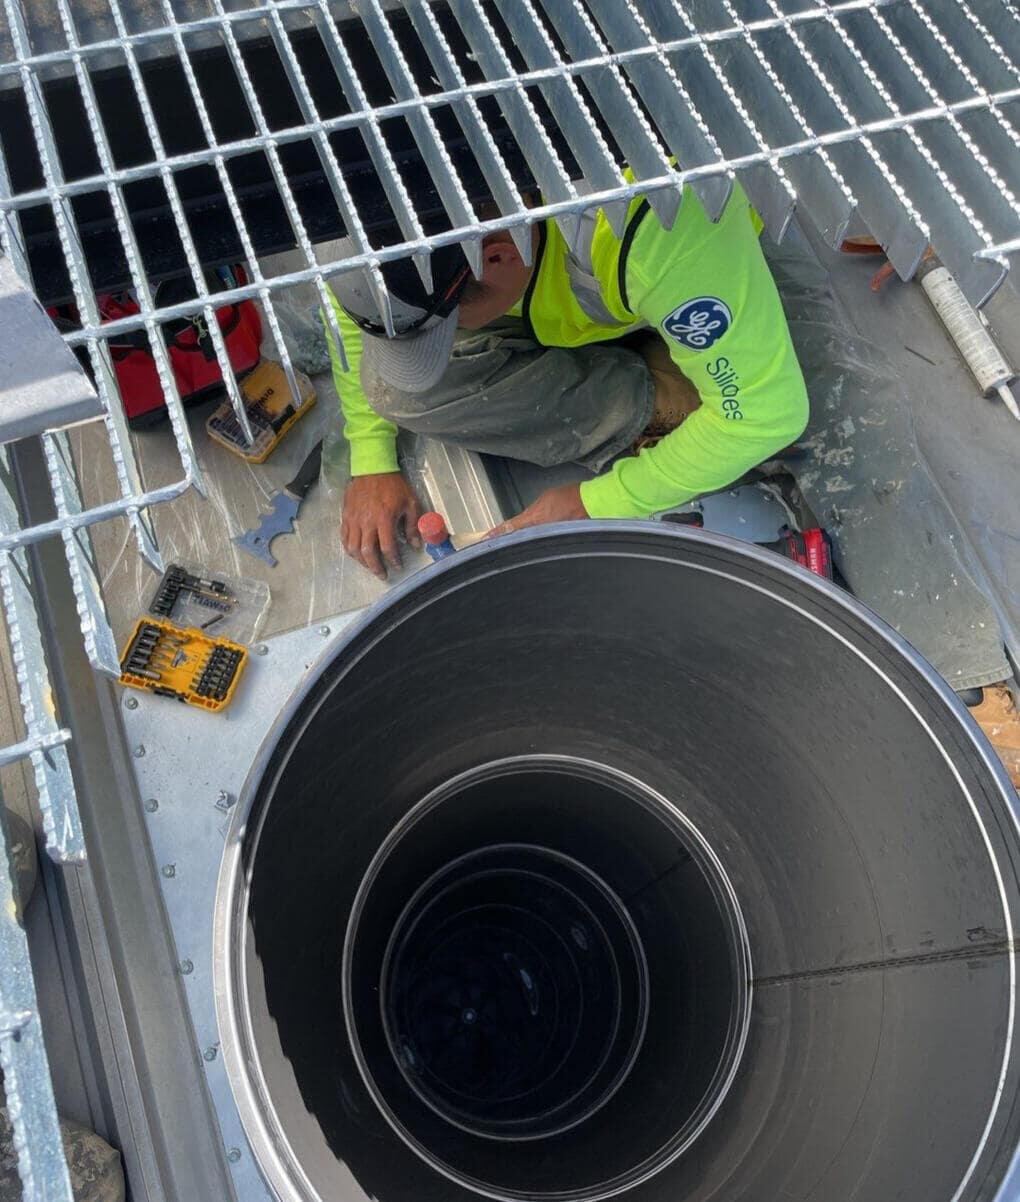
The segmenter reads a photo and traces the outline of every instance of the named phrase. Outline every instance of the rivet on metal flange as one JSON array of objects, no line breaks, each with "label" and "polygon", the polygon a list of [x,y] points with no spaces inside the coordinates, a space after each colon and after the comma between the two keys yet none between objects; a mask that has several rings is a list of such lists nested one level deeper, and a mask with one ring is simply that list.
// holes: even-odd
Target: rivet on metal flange
[{"label": "rivet on metal flange", "polygon": [[174,863],[167,863],[162,868],[162,875],[167,878],[171,878],[175,876],[176,871]]},{"label": "rivet on metal flange", "polygon": [[210,1046],[203,1051],[203,1059],[208,1062],[216,1060],[217,1050],[216,1046]]},{"label": "rivet on metal flange", "polygon": [[134,758],[141,758],[146,754],[146,750],[144,746],[140,744],[134,748],[133,752]]},{"label": "rivet on metal flange", "polygon": [[232,1163],[237,1163],[241,1157],[241,1152],[239,1148],[235,1147],[232,1147],[228,1150],[227,1155],[228,1160]]},{"label": "rivet on metal flange", "polygon": [[268,653],[268,648],[266,644],[260,643],[253,646],[252,650],[256,655],[263,656]]},{"label": "rivet on metal flange", "polygon": [[323,637],[328,637],[331,632],[329,625],[323,625],[318,628],[318,633]]},{"label": "rivet on metal flange", "polygon": [[157,811],[159,807],[158,799],[152,798],[144,800],[143,805],[144,810],[149,813],[153,813]]},{"label": "rivet on metal flange", "polygon": [[178,967],[182,975],[190,975],[193,971],[194,967],[193,962],[189,959],[182,959],[179,963]]},{"label": "rivet on metal flange", "polygon": [[133,710],[138,707],[138,699],[133,696],[128,696],[125,700],[125,707],[128,709]]}]

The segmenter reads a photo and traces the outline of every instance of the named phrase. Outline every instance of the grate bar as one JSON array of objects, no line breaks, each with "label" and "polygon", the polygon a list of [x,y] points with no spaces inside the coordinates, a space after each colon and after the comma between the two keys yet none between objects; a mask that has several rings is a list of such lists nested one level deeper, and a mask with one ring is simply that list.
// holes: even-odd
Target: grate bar
[{"label": "grate bar", "polygon": [[[1000,63],[1008,79],[1020,77],[1020,66],[1015,55],[1008,55],[1002,44],[974,10],[974,0],[959,0],[958,7],[960,18],[952,21],[954,36],[966,41],[971,50],[971,64],[980,64],[981,71],[988,71]],[[1015,38],[1020,32],[1020,13],[1012,3],[1004,6],[997,6],[997,11],[993,13],[993,19],[999,22],[1003,36]],[[950,20],[955,15],[950,11],[943,15],[943,19]],[[992,50],[996,63],[986,54],[987,50]]]},{"label": "grate bar", "polygon": [[[81,44],[80,51],[85,58],[98,58],[123,51],[126,46],[139,47],[159,45],[175,32],[187,35],[220,33],[225,23],[246,26],[258,25],[275,11],[283,15],[306,15],[313,0],[268,0],[245,8],[179,21],[172,12],[165,23],[127,33],[124,37],[100,39]],[[797,12],[749,21],[748,28],[754,32],[812,22],[829,11],[838,13],[898,4],[903,0],[836,0],[830,5],[810,5]],[[34,54],[30,53],[10,63],[0,63],[0,79],[19,76],[22,65],[38,71],[67,67],[67,50],[60,49]],[[572,73],[643,57],[654,57],[658,51],[650,47],[636,47],[628,52],[611,51],[606,55],[568,65],[566,69]],[[512,87],[517,80],[528,86],[559,72],[532,71],[515,73],[502,79],[468,86],[483,93]],[[720,28],[709,33],[704,40],[714,43],[724,42],[742,37],[741,31],[734,28]],[[665,48],[670,51],[698,44],[700,37],[672,39]],[[364,120],[389,106],[378,106],[357,115]],[[401,0],[406,10],[433,0]],[[447,96],[438,103],[450,103],[456,96]]]},{"label": "grate bar", "polygon": [[16,273],[23,282],[31,281],[31,273],[24,245],[24,238],[21,230],[19,213],[12,205],[12,187],[4,156],[0,146],[0,253],[9,259]]},{"label": "grate bar", "polygon": [[1010,240],[994,244],[981,251],[976,252],[976,257],[989,259],[997,261],[1001,261],[1008,256],[1020,253],[1020,236]]},{"label": "grate bar", "polygon": [[[6,830],[0,813],[0,1065],[24,1197],[44,1202],[73,1202],[41,1026],[27,938],[19,920]],[[0,550],[0,592],[26,733],[25,739],[0,751],[0,766],[28,757],[33,768],[47,850],[56,861],[75,862],[85,858],[82,833],[66,749],[71,733],[55,725],[35,605],[30,592],[26,549]],[[16,532],[19,522],[17,507],[8,487],[11,476],[5,449],[0,452],[0,533]]]},{"label": "grate bar", "polygon": [[61,727],[61,730],[46,734],[42,734],[33,739],[24,739],[19,743],[13,743],[5,748],[0,748],[0,768],[6,768],[8,764],[17,763],[21,760],[29,760],[35,751],[49,751],[71,742],[71,732]]},{"label": "grate bar", "polygon": [[62,728],[51,733],[40,735],[32,739],[27,739],[0,749],[0,767],[4,767],[29,757],[35,752],[44,752],[63,745],[70,741],[71,737],[70,731]]},{"label": "grate bar", "polygon": [[[420,0],[412,0],[407,5],[410,20],[424,47],[441,86],[446,92],[462,94],[462,99],[451,102],[496,202],[504,213],[515,212],[523,207],[522,197],[490,130],[482,117],[475,94],[467,87],[465,79],[431,7]],[[532,258],[532,240],[527,226],[517,226],[511,231],[524,263],[530,265]]]},{"label": "grate bar", "polygon": [[[214,150],[213,163],[241,242],[246,264],[254,279],[261,284],[263,278],[256,254],[237,194],[226,166],[225,156],[217,152],[217,141],[211,119],[180,29],[176,24],[170,0],[160,0],[166,22],[174,25],[173,40],[207,146]],[[263,303],[276,344],[280,348],[287,380],[293,397],[297,398],[298,390],[291,360],[279,324],[277,315],[266,290],[261,288],[257,295]],[[298,219],[291,227],[307,262],[315,262],[315,255],[303,223]],[[335,327],[335,321],[331,309],[325,303],[324,285],[317,280],[319,295]],[[245,435],[250,438],[250,424],[245,410],[243,418],[238,414]],[[338,330],[333,330],[339,345],[343,344]]]},{"label": "grate bar", "polygon": [[[748,195],[758,210],[766,226],[778,241],[782,238],[794,211],[796,194],[783,166],[769,153],[770,149],[742,96],[738,94],[723,58],[730,59],[729,55],[722,56],[702,40],[688,53],[671,55],[670,61],[675,67],[676,77],[691,75],[696,90],[712,99],[706,106],[712,112],[720,143],[728,158],[752,152],[756,148],[766,156],[761,166],[746,173],[745,183]],[[659,4],[652,0],[647,5],[652,15],[679,23],[698,36],[687,13],[677,5]],[[658,36],[653,29],[648,36]]]},{"label": "grate bar", "polygon": [[[40,630],[31,592],[27,556],[24,547],[0,550],[0,588],[12,661],[25,725],[23,747],[32,763],[47,851],[59,862],[75,862],[84,858],[84,844],[66,749],[67,732],[58,727],[54,713]],[[0,534],[9,537],[19,529],[18,507],[9,489],[10,471],[6,451],[0,451]],[[7,756],[15,756],[16,747],[7,748]]]},{"label": "grate bar", "polygon": [[[949,113],[960,113],[986,106],[989,102],[1000,105],[1020,101],[1020,86],[988,97],[974,97],[905,114],[897,114],[821,134],[775,150],[753,152],[719,163],[712,163],[602,192],[589,193],[583,198],[583,207],[593,207],[615,200],[726,173],[731,170],[742,171],[776,158],[780,160],[826,148],[855,142],[866,136],[900,131],[907,127],[945,119]],[[314,282],[317,274],[327,278],[345,271],[407,256],[410,252],[425,253],[435,247],[463,240],[468,231],[453,229],[414,243],[399,243],[357,254],[337,263],[315,265],[279,275],[265,282],[271,292],[281,291],[296,284]],[[549,217],[557,217],[577,211],[582,202],[572,197],[478,224],[476,232],[509,228]],[[74,331],[65,336],[70,345],[77,345],[91,337],[110,336],[143,327],[145,315],[139,314]],[[250,285],[227,289],[217,295],[218,304],[257,296],[260,288]],[[194,313],[197,301],[161,306],[157,313],[162,321]],[[998,249],[989,245],[985,252],[991,254]],[[1007,254],[1013,243],[1006,242]]]},{"label": "grate bar", "polygon": [[[424,161],[437,188],[452,222],[465,228],[474,228],[477,218],[440,135],[430,110],[420,104],[421,95],[378,0],[364,0],[359,11],[397,99],[414,102],[414,107],[408,111],[407,120]],[[481,243],[477,238],[469,238],[459,243],[476,277],[481,275]]]},{"label": "grate bar", "polygon": [[[316,149],[329,181],[333,198],[348,228],[355,232],[355,245],[368,250],[369,244],[352,198],[327,137],[318,128],[315,135]],[[279,14],[274,12],[271,27],[273,39],[284,64],[284,68],[305,119],[318,127],[319,115]],[[274,144],[271,157],[272,168],[283,198],[290,226],[307,262],[316,263],[316,256],[277,150]],[[267,316],[295,404],[300,403],[300,391],[287,345],[282,333],[269,288],[262,286],[258,294]],[[262,284],[263,278],[248,228],[235,195],[232,211],[251,271]],[[317,276],[314,285],[323,310],[326,314],[338,347],[342,347],[342,340],[323,280]],[[377,293],[383,291],[378,269],[374,267],[371,277],[376,286]],[[260,130],[265,130],[265,119],[258,105],[256,117]],[[212,129],[207,128],[207,139],[215,141]]]},{"label": "grate bar", "polygon": [[[402,233],[407,237],[409,230],[419,245],[425,241],[418,215],[376,121],[371,119],[362,134]],[[346,219],[348,210],[355,223],[346,226],[358,251],[365,256],[366,278],[375,295],[387,333],[394,333],[393,317],[388,294],[378,263],[371,249],[367,234],[339,167],[330,176],[334,197]],[[327,55],[349,103],[362,106],[367,105],[367,97],[348,53],[329,14],[325,0],[319,0],[316,27],[325,40]],[[430,255],[423,249],[412,252],[411,257],[425,286],[432,287]],[[331,304],[324,304],[335,335],[337,330]]]},{"label": "grate bar", "polygon": [[[1015,193],[1003,177],[1002,171],[1018,174],[1020,138],[1003,113],[991,110],[1000,120],[989,127],[989,135],[1003,135],[992,148],[994,157],[986,155],[956,114],[948,114],[946,121],[931,125],[924,133],[939,161],[948,165],[947,172],[958,176],[961,195],[966,198],[971,212],[980,212],[981,223],[991,239],[1011,229],[1020,210]],[[902,107],[938,101],[941,95],[932,80],[938,76],[967,78],[966,66],[944,38],[940,46],[937,36],[922,42],[913,28],[898,34],[892,23],[876,13],[874,19],[889,42],[879,42],[878,47],[886,58],[898,56],[899,64],[895,71],[891,67],[888,74],[898,93],[898,102]],[[912,12],[903,9],[903,19],[918,14],[917,0],[911,0]],[[977,84],[971,75],[971,88]]]},{"label": "grate bar", "polygon": [[[889,259],[904,278],[909,278],[916,270],[929,243],[929,231],[872,137],[863,134],[859,139],[831,145],[830,152],[835,162],[843,167],[845,175],[858,181],[859,210],[869,228],[879,233]],[[813,55],[799,31],[792,27],[766,36],[764,50],[790,87],[799,106],[810,106],[818,115],[818,123],[836,129],[853,127],[854,121],[848,102]],[[766,0],[771,11],[779,12],[778,0]]]},{"label": "grate bar", "polygon": [[[540,80],[554,77],[562,72],[550,69],[521,75],[516,78],[491,81],[421,97],[420,101],[395,102],[372,110],[361,110],[324,120],[321,127],[328,133],[360,125],[374,115],[380,119],[403,115],[418,107],[439,107],[467,97],[476,98],[514,87],[522,80]],[[769,21],[747,22],[741,30],[711,33],[661,43],[660,50],[672,53],[680,49],[724,40],[762,30],[779,29],[790,31],[807,21],[793,19],[810,15],[802,13]],[[107,178],[118,183],[134,182],[160,173],[160,165],[148,164],[115,171],[109,177],[102,175],[80,179],[55,188],[56,195],[80,195],[105,185]],[[646,46],[564,65],[563,71],[573,74],[599,67],[612,67],[653,56],[657,51]],[[998,111],[1000,106],[1015,98],[1015,88],[1005,87],[984,96],[969,97],[955,103],[939,106],[939,115],[976,109]],[[300,141],[315,133],[316,124],[309,122],[272,133],[272,140],[279,143]],[[265,148],[265,138],[249,138],[219,145],[218,150],[225,155],[238,155]],[[23,192],[4,207],[24,208],[40,204],[54,194],[52,190],[45,188]],[[177,170],[208,162],[208,152],[199,151],[166,158],[167,166]],[[864,5],[874,4],[877,0],[859,0],[853,3],[833,6],[826,14],[857,11]],[[849,128],[855,131],[868,129],[868,124],[851,121]],[[818,82],[827,83],[825,74],[820,72]],[[776,151],[783,158],[783,147]]]},{"label": "grate bar", "polygon": [[[952,38],[966,44],[966,56],[958,49],[919,0],[909,0],[910,10],[890,10],[891,24],[901,29],[901,36],[909,36],[915,52],[925,58],[929,77],[924,83],[930,97],[936,94],[930,78],[946,80],[951,88],[958,79],[960,95],[987,90],[979,77],[985,63],[995,66],[992,55],[975,55],[974,43],[968,41],[968,34],[974,34],[974,28],[960,18],[950,23],[946,13],[941,18],[951,25]],[[980,147],[967,144],[971,154],[981,160],[987,172],[994,165],[989,178],[999,171],[1005,178],[1004,191],[1010,193],[1013,206],[1020,191],[1020,130],[1001,109],[993,108],[973,114],[981,121],[961,131],[961,137],[971,136],[981,143]],[[1020,67],[1015,66],[1012,72],[995,70],[988,72],[1007,84],[1020,81]],[[990,40],[981,45],[984,50],[993,48]],[[956,126],[960,120],[951,116],[950,123]],[[923,33],[932,39],[928,45]]]},{"label": "grate bar", "polygon": [[[583,98],[574,77],[562,70],[563,63],[530,0],[494,0],[504,20],[513,26],[516,44],[531,68],[542,67],[555,69],[556,75],[538,87],[556,119],[588,183],[596,190],[610,190],[624,183],[624,177]],[[610,203],[603,209],[617,237],[622,237],[626,224],[629,202],[624,199]]]},{"label": "grate bar", "polygon": [[[969,232],[967,239],[944,249],[949,253],[960,249],[959,255],[944,260],[968,292],[980,288],[979,277],[987,274],[984,264],[972,257],[973,251],[993,244],[994,236],[1010,230],[1020,217],[1020,206],[997,172],[974,143],[954,113],[947,113],[945,121],[930,124],[922,131],[908,130],[944,197],[951,200],[965,221],[961,223],[954,212],[946,216],[961,228],[961,240]],[[898,37],[883,15],[875,11],[867,15],[855,43],[865,48],[877,79],[881,79],[889,90],[886,102],[895,112],[910,111],[927,103],[941,103],[941,96],[910,47]],[[992,294],[1001,281],[1001,272],[990,277],[982,301]],[[975,281],[968,289],[967,279]],[[972,253],[965,258],[965,248]]]},{"label": "grate bar", "polygon": [[[83,529],[69,524],[61,531],[86,653],[94,668],[115,680],[120,676],[119,657],[102,598],[99,578],[90,545]],[[69,523],[83,516],[84,509],[77,487],[67,435],[62,433],[46,433],[42,440],[47,469],[59,519]]]},{"label": "grate bar", "polygon": [[[350,104],[366,114],[366,119],[358,124],[381,183],[401,231],[408,242],[424,242],[425,236],[416,211],[392,155],[380,129],[381,118],[372,112],[364,87],[347,50],[322,0],[319,7],[317,27],[325,40],[326,50],[343,92]],[[392,333],[392,319],[383,279],[373,270],[372,277],[383,312],[387,331]],[[431,267],[427,253],[419,251],[412,256],[425,287],[430,289],[432,285]],[[355,240],[360,251],[368,247],[367,235]],[[408,113],[416,106],[412,103],[408,104]]]},{"label": "grate bar", "polygon": [[[91,353],[96,370],[106,382],[108,428],[112,430],[112,443],[123,495],[137,494],[143,490],[133,459],[130,439],[106,345],[98,344]],[[58,0],[58,10],[99,160],[105,176],[114,170],[113,154],[104,129],[91,77],[81,62],[75,25],[67,0]],[[150,320],[145,327],[164,394],[171,399],[169,411],[184,462],[195,463],[193,448],[165,346],[154,321]],[[115,216],[119,234],[127,251],[133,286],[147,309],[153,309],[153,299],[122,189],[116,185],[109,185],[107,190]],[[131,519],[143,556],[160,571],[162,566],[152,526],[145,509],[139,509]],[[137,68],[132,51],[127,51],[127,61],[138,91]],[[145,96],[143,108],[149,135],[153,136],[153,124]],[[113,14],[119,30],[124,28],[115,5]],[[89,292],[89,312],[98,312]],[[196,466],[196,486],[202,491],[201,479]]]},{"label": "grate bar", "polygon": [[[735,5],[729,0],[722,0],[722,5],[733,27],[744,30],[744,40],[729,47],[732,76],[740,80],[748,104],[753,96],[754,110],[769,146],[815,138],[814,130],[759,43],[746,29]],[[821,148],[817,154],[800,156],[786,161],[786,172],[799,200],[811,213],[822,235],[830,245],[839,245],[857,206],[855,197],[827,151]],[[719,15],[719,5],[687,3],[689,18],[701,34],[711,31],[706,28],[713,14]],[[660,24],[679,11],[678,0],[655,0],[652,11],[661,10]]]},{"label": "grate bar", "polygon": [[25,545],[31,545],[55,536],[61,536],[68,530],[79,530],[117,518],[126,518],[133,507],[148,507],[177,498],[192,487],[192,481],[186,477],[172,484],[153,489],[139,495],[95,506],[77,513],[69,511],[65,517],[59,517],[30,527],[13,530],[7,533],[0,532],[0,552]]},{"label": "grate bar", "polygon": [[[126,500],[142,492],[141,482],[116,389],[110,387],[114,374],[108,345],[94,338],[87,344],[98,391],[107,413],[107,428],[121,494]],[[79,311],[94,327],[100,323],[96,299],[86,285],[88,273],[74,214],[66,197],[55,197],[52,209]],[[47,184],[56,188],[63,180],[56,142],[38,79],[24,68],[22,75],[26,101]],[[159,561],[152,536],[136,507],[125,510],[143,556]],[[28,45],[28,33],[15,0],[3,0],[10,30],[16,51]],[[181,448],[182,458],[187,450]]]},{"label": "grate bar", "polygon": [[[671,173],[672,166],[662,147],[660,140],[637,102],[625,75],[617,63],[607,61],[605,66],[585,74],[584,82],[606,120],[627,161],[638,178],[652,177]],[[553,0],[543,0],[550,20],[555,16],[559,35],[563,40],[569,54],[576,60],[595,60],[609,57],[608,47],[589,20],[579,0],[569,0],[565,6]],[[679,209],[681,187],[678,175],[675,193],[669,190],[656,191],[649,196],[650,205],[665,228],[671,228]]]},{"label": "grate bar", "polygon": [[[418,244],[425,243],[425,237],[418,215],[387,144],[381,133],[379,121],[369,108],[367,96],[348,52],[331,18],[325,0],[318,0],[317,28],[324,41],[328,57],[346,98],[352,106],[368,113],[368,118],[361,131],[381,184],[404,237]],[[369,270],[367,278],[383,316],[385,328],[390,335],[394,333],[393,317],[384,280],[372,254],[368,253],[365,264]],[[432,280],[430,259],[427,250],[416,250],[411,255],[425,287],[431,288]],[[354,244],[363,255],[369,250],[369,242],[359,217],[354,228]],[[350,207],[353,213],[358,212],[352,200]]]},{"label": "grate bar", "polygon": [[[646,45],[654,50],[654,56],[628,59],[625,70],[675,157],[682,172],[693,162],[720,164],[720,171],[694,184],[694,189],[709,216],[714,219],[722,212],[732,187],[732,171],[721,166],[725,157],[699,109],[695,105],[674,72],[664,48],[652,39],[646,25],[630,3],[620,4],[618,0],[586,0],[588,6],[610,44],[628,49]],[[678,94],[683,103],[676,104]]]},{"label": "grate bar", "polygon": [[496,93],[497,102],[544,195],[555,202],[567,202],[557,219],[569,246],[576,247],[581,231],[581,223],[575,212],[583,206],[578,189],[573,184],[520,78],[515,75],[508,54],[499,41],[488,17],[473,0],[449,0],[451,9],[471,46],[475,60],[490,80],[508,80],[511,86]]},{"label": "grate bar", "polygon": [[64,1156],[51,1079],[37,1009],[37,1000],[26,934],[17,920],[12,878],[6,854],[0,857],[0,964],[0,1061],[23,1195],[35,1202],[74,1202],[68,1170]]},{"label": "grate bar", "polygon": [[[255,441],[248,415],[212,304],[206,303],[202,311],[205,326],[210,336],[227,393],[242,432],[249,443]],[[196,291],[200,294],[205,291],[200,259],[185,218],[183,205],[172,173],[166,169],[161,173],[171,202]],[[221,159],[217,171],[245,252],[247,271],[261,285],[262,276],[232,183]],[[128,51],[127,56],[135,92],[141,107],[147,130],[157,157],[165,163],[166,156],[157,122],[146,94],[139,67],[133,51]],[[274,308],[270,302],[266,307],[267,319],[279,347],[286,377],[293,397],[297,401],[299,389],[287,349],[282,338]],[[189,61],[185,73],[196,109],[201,111],[208,144],[213,145],[211,125]],[[126,37],[127,29],[119,9],[113,5],[118,32]],[[172,17],[169,0],[163,0],[164,13]],[[260,289],[259,298],[269,295]]]},{"label": "grate bar", "polygon": [[[916,109],[905,115],[913,118],[899,124],[895,148],[897,169],[906,191],[916,198],[923,197],[926,216],[932,227],[947,230],[951,235],[939,241],[939,252],[967,295],[984,303],[1002,280],[1004,267],[973,258],[973,253],[991,242],[971,221],[967,205],[916,128]],[[904,115],[862,45],[862,39],[852,26],[833,17],[808,31],[822,43],[817,55],[824,61],[827,54],[840,56],[850,77],[857,108],[870,120],[881,121],[890,113],[898,118]],[[936,101],[940,119],[950,116],[952,106]],[[875,40],[869,28],[866,40],[868,51],[875,52]]]}]

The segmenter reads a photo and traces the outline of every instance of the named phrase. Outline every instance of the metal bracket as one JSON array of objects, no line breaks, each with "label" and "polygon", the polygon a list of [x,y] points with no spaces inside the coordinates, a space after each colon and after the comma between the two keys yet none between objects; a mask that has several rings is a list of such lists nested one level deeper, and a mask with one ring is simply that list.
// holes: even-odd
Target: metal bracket
[{"label": "metal bracket", "polygon": [[7,257],[0,256],[0,442],[5,443],[100,416],[103,408],[94,388],[79,363]]}]

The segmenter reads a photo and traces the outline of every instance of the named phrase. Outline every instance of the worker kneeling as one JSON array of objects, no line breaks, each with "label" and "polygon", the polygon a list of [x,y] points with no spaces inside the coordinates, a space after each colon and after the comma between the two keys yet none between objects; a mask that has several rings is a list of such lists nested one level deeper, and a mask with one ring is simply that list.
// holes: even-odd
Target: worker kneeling
[{"label": "worker kneeling", "polygon": [[344,501],[342,540],[346,551],[378,575],[399,564],[397,530],[414,544],[420,503],[397,467],[396,432],[402,427],[468,448],[546,466],[575,461],[596,474],[586,481],[551,488],[499,530],[572,519],[645,517],[726,486],[797,439],[808,421],[807,394],[778,293],[759,243],[760,221],[738,185],[718,223],[709,221],[695,195],[687,188],[673,229],[665,230],[642,198],[633,201],[622,237],[617,237],[601,209],[583,218],[576,247],[569,247],[554,219],[531,226],[532,262],[527,264],[508,230],[489,234],[482,243],[482,278],[474,280],[458,247],[445,247],[431,256],[435,291],[428,295],[410,259],[383,266],[397,337],[385,338],[384,320],[364,271],[334,277],[335,307],[350,370],[345,370],[330,338],[336,384],[344,411],[353,478]]},{"label": "worker kneeling", "polygon": [[419,500],[398,469],[395,434],[400,426],[475,450],[545,466],[573,462],[590,469],[592,478],[551,488],[497,531],[572,519],[645,517],[723,488],[779,453],[803,500],[832,537],[835,562],[851,590],[921,651],[968,702],[1020,785],[1020,726],[1007,682],[1010,671],[996,614],[970,570],[956,521],[917,446],[909,400],[880,349],[862,339],[838,310],[826,274],[796,229],[762,253],[759,220],[738,184],[718,222],[711,222],[688,187],[672,229],[665,231],[643,198],[633,200],[622,237],[617,238],[601,210],[583,216],[573,248],[552,219],[533,225],[531,265],[507,230],[492,233],[482,241],[482,279],[474,279],[458,247],[432,254],[434,289],[429,295],[407,258],[382,266],[395,337],[389,337],[370,274],[361,269],[334,277],[335,316],[346,347],[346,369],[331,336],[330,349],[350,447],[352,479],[344,500],[341,535],[346,551],[379,576],[399,565],[398,532],[416,546]]}]

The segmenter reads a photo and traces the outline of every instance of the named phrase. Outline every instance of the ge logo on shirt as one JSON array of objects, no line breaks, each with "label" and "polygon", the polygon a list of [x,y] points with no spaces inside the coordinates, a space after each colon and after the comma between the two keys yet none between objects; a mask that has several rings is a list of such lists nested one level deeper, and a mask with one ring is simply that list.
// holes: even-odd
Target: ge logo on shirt
[{"label": "ge logo on shirt", "polygon": [[703,296],[688,301],[676,308],[663,319],[662,326],[666,334],[688,349],[700,352],[710,347],[724,335],[731,325],[732,318],[730,310],[721,299],[711,296]]}]

